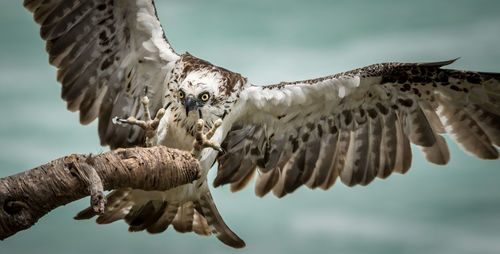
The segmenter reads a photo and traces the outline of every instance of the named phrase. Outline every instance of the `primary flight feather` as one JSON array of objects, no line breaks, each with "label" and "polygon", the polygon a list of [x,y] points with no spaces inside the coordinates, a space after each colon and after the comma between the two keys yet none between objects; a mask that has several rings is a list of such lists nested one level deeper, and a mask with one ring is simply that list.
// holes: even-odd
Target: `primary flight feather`
[{"label": "primary flight feather", "polygon": [[[153,113],[164,107],[166,111],[152,139],[153,144],[188,150],[192,150],[196,123],[201,118],[209,130],[219,118],[223,122],[211,140],[221,144],[224,153],[206,149],[201,156],[202,177],[195,182],[164,192],[155,192],[132,189],[119,189],[110,193],[104,214],[98,216],[97,223],[104,224],[123,219],[130,225],[129,231],[164,232],[171,224],[178,232],[194,232],[201,235],[215,234],[225,244],[237,248],[246,246],[244,242],[226,226],[213,201],[206,178],[209,169],[218,161],[218,169],[214,186],[230,184],[232,192],[242,189],[257,175],[255,194],[262,197],[271,191],[278,197],[291,193],[302,185],[328,190],[338,179],[348,186],[367,185],[377,177],[386,178],[393,172],[404,173],[410,168],[412,157],[410,143],[419,146],[429,162],[442,165],[449,161],[450,155],[443,134],[448,134],[467,152],[481,159],[497,159],[500,142],[500,74],[443,69],[453,61],[429,63],[382,63],[318,79],[263,86],[255,86],[243,76],[212,64],[187,53],[179,55],[171,47],[157,18],[154,2],[150,0],[24,0],[24,6],[33,13],[35,21],[41,25],[41,37],[45,40],[50,63],[58,68],[57,80],[62,84],[62,98],[66,101],[69,110],[80,111],[80,123],[87,124],[98,118],[98,128],[101,144],[113,148],[145,145],[145,131],[137,126],[115,124],[114,118],[134,117],[141,119],[145,114],[141,101],[145,91],[150,100],[149,107]],[[87,219],[96,215],[90,208],[77,214],[77,219]]]}]

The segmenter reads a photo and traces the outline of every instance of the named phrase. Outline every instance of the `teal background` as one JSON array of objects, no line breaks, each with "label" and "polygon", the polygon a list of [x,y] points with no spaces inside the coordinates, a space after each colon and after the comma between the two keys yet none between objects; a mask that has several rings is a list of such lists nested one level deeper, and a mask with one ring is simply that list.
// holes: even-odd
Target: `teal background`
[{"label": "teal background", "polygon": [[[349,188],[338,184],[328,191],[301,189],[283,199],[273,197],[256,198],[251,187],[232,195],[227,187],[215,189],[213,195],[227,224],[247,242],[244,250],[234,250],[225,246],[214,237],[202,237],[192,234],[179,234],[170,229],[165,234],[129,233],[124,222],[103,226],[97,225],[91,221],[74,221],[71,217],[90,203],[87,198],[56,209],[31,228],[0,242],[0,253],[142,253],[459,253],[500,253],[500,161],[483,161],[465,154],[449,139],[452,161],[444,167],[427,164],[416,147],[412,169],[404,176],[396,174],[385,180],[376,180],[370,186]],[[313,78],[341,72],[378,62],[397,61],[437,61],[461,57],[451,68],[493,72],[500,72],[500,1],[493,0],[465,1],[450,0],[396,1],[257,0],[247,1],[225,0],[156,1],[160,19],[173,46],[179,54],[188,51],[194,55],[243,74],[256,84],[264,84]],[[99,146],[95,122],[86,127],[79,124],[77,114],[66,111],[65,104],[60,98],[60,86],[56,81],[56,69],[49,66],[43,43],[30,13],[23,8],[21,1],[0,1],[0,117],[0,177],[23,171],[70,153],[100,153],[108,149]]]}]

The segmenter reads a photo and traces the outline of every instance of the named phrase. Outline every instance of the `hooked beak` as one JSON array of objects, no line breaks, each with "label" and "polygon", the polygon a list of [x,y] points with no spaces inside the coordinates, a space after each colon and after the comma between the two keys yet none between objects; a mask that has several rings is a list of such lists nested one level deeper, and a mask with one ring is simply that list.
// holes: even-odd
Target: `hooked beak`
[{"label": "hooked beak", "polygon": [[186,112],[186,117],[188,116],[189,112],[193,110],[197,110],[199,107],[199,105],[195,98],[192,96],[188,96],[185,101],[184,104]]}]

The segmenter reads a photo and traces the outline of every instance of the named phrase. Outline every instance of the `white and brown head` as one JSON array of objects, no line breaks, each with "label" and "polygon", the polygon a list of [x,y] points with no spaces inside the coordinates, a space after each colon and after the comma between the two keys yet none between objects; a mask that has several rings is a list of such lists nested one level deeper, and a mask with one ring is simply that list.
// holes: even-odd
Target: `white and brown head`
[{"label": "white and brown head", "polygon": [[247,79],[238,74],[212,64],[206,61],[185,53],[181,57],[178,61],[168,83],[168,90],[166,96],[166,103],[174,113],[174,121],[187,128],[188,132],[192,133],[195,125],[198,119],[204,119],[206,128],[210,128],[217,119],[223,119],[239,96],[239,92],[242,88],[247,83]]}]

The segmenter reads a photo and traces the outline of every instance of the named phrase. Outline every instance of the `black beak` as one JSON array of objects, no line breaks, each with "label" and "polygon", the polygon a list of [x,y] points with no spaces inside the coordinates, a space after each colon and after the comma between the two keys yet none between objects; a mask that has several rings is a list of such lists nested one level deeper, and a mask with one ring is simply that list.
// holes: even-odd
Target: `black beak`
[{"label": "black beak", "polygon": [[197,110],[199,106],[198,103],[194,97],[190,96],[188,96],[185,101],[184,104],[186,111],[186,117],[188,116],[189,112],[193,110]]}]

